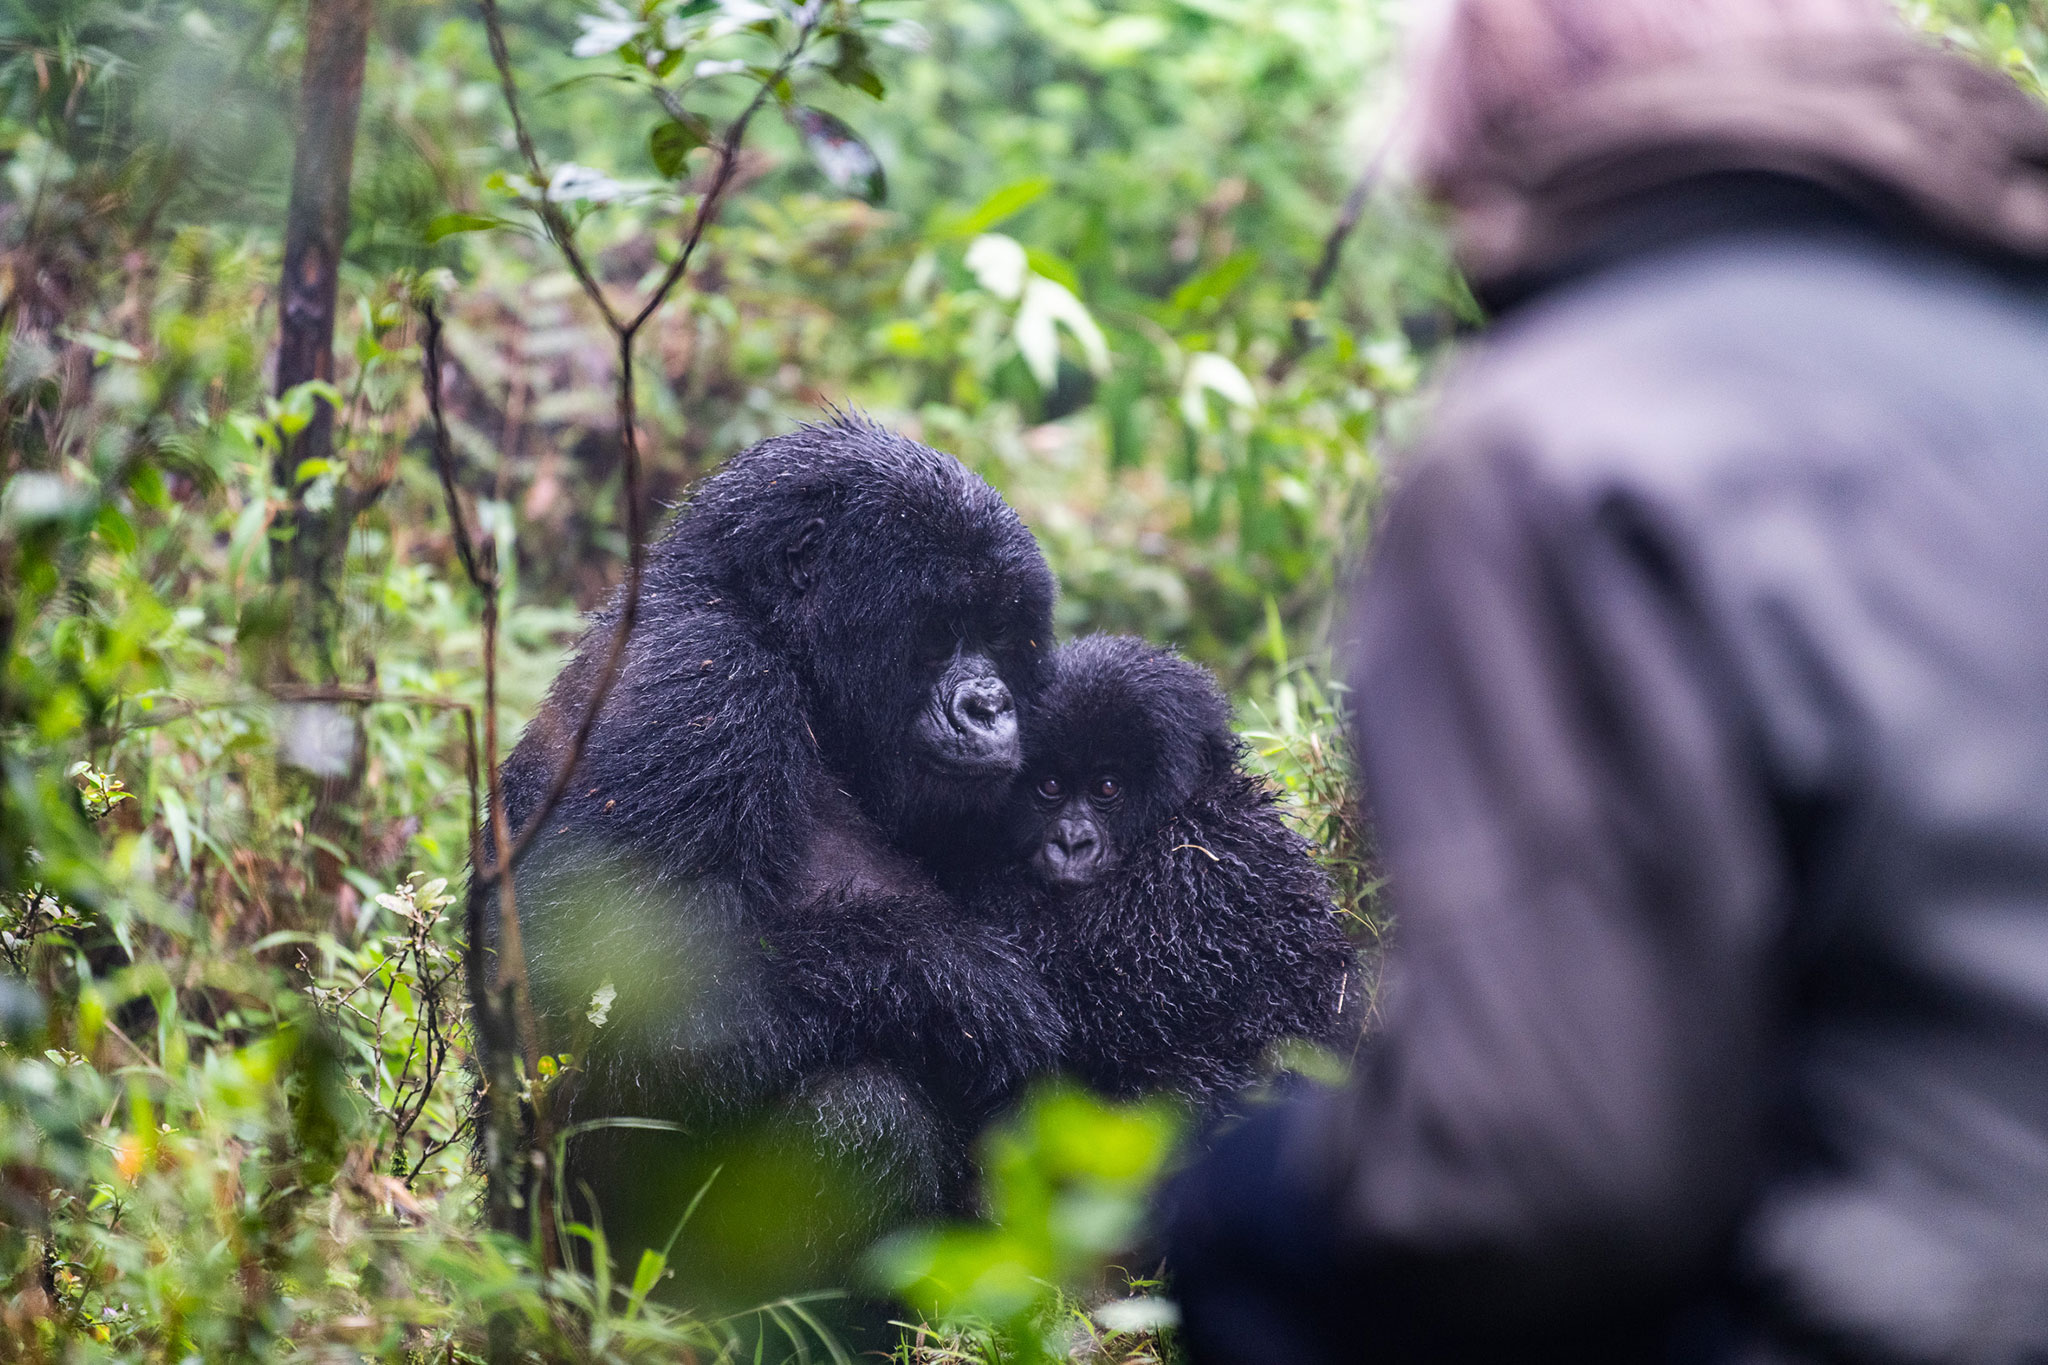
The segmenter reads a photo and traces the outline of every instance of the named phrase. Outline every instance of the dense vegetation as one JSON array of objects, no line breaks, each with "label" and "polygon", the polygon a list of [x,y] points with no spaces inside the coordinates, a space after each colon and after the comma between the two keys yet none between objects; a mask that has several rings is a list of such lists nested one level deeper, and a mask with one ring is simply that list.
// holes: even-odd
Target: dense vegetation
[{"label": "dense vegetation", "polygon": [[[1255,748],[1330,861],[1364,943],[1382,928],[1318,641],[1421,376],[1471,309],[1424,215],[1374,181],[1354,231],[1345,208],[1387,126],[1392,4],[1303,0],[605,0],[579,4],[243,0],[16,0],[0,6],[0,1075],[0,1359],[717,1359],[753,1329],[656,1306],[659,1257],[582,1278],[560,1268],[559,1244],[602,1230],[555,1226],[525,1240],[480,1231],[465,1069],[472,1059],[456,894],[490,775],[590,606],[627,575],[636,539],[701,471],[760,436],[847,403],[962,455],[1019,506],[1062,580],[1062,628],[1132,630],[1181,645],[1231,685]],[[1172,1148],[1173,1116],[1051,1092],[988,1146],[995,1224],[904,1236],[877,1250],[874,1271],[926,1315],[905,1359],[1156,1358],[1171,1316],[1141,1269],[1107,1271]],[[1947,0],[1910,6],[1917,21],[2038,83],[2044,9]],[[370,21],[352,168],[338,218],[320,219],[317,164],[353,91],[306,54],[347,50],[349,16]],[[319,325],[322,224],[342,230],[332,352]],[[828,1355],[802,1302],[763,1309],[794,1349]],[[561,1059],[541,1057],[524,1082],[543,1094]]]}]

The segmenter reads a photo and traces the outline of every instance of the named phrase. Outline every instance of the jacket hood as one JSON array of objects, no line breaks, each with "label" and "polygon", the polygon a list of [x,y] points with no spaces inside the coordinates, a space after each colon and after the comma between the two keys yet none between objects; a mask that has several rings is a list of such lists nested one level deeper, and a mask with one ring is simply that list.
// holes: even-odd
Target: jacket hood
[{"label": "jacket hood", "polygon": [[2002,74],[1899,34],[1741,52],[1644,71],[1587,86],[1532,115],[1492,129],[1479,151],[1433,188],[1456,210],[1458,255],[1477,296],[1489,302],[1517,297],[1590,253],[1633,206],[1692,182],[1746,175],[1797,183],[1822,192],[1878,226],[1970,253],[2048,264],[2048,108]]}]

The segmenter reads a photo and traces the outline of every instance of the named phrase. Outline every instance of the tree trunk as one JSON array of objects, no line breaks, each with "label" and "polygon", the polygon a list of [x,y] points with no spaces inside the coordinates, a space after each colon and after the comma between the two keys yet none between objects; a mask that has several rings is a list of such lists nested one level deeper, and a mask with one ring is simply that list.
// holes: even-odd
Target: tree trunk
[{"label": "tree trunk", "polygon": [[[284,247],[276,387],[279,396],[309,380],[334,381],[334,340],[340,263],[350,226],[350,194],[355,144],[374,0],[307,0],[305,53],[295,135],[295,156]],[[333,501],[320,510],[307,506],[297,470],[306,461],[334,456],[336,410],[324,400],[315,403],[309,425],[280,442],[273,469],[274,485],[289,507],[290,542],[274,548],[273,574],[290,609],[278,656],[289,673],[296,642],[308,642],[320,677],[339,676],[334,650],[340,601],[329,578],[362,503],[346,479],[335,480]],[[318,777],[310,830],[324,841],[314,859],[315,889],[324,898],[335,898],[342,886],[342,863],[325,845],[346,843],[366,753],[362,717],[350,710],[354,752],[347,772]]]},{"label": "tree trunk", "polygon": [[[302,76],[280,298],[281,329],[276,380],[279,395],[308,380],[334,378],[334,335],[340,262],[349,227],[352,165],[373,7],[372,0],[307,0],[307,49]],[[321,514],[304,506],[295,472],[304,461],[332,457],[336,413],[325,401],[316,403],[310,425],[281,445],[274,466],[274,483],[292,502],[295,533],[289,552],[272,558],[278,574],[296,577],[317,603],[336,527],[347,517],[347,488],[340,488],[333,510]]]}]

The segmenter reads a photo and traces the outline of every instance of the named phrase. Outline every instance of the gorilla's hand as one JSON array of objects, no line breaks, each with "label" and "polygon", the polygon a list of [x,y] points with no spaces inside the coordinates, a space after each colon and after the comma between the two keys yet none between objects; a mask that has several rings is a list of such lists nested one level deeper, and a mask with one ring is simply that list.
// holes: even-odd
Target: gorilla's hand
[{"label": "gorilla's hand", "polygon": [[1023,954],[1014,937],[988,924],[957,922],[949,926],[942,952],[916,960],[921,992],[930,1002],[927,1026],[898,1041],[939,1099],[977,1126],[1012,1099],[1033,1078],[1056,1069],[1065,1046],[1067,1025],[1039,972]]},{"label": "gorilla's hand", "polygon": [[990,924],[967,921],[938,893],[879,895],[841,891],[824,902],[810,901],[802,915],[786,919],[764,936],[765,967],[788,991],[770,991],[810,1028],[824,1027],[835,1037],[831,1048],[844,1062],[867,1055],[885,1058],[916,1077],[943,1107],[965,1122],[979,1123],[1012,1097],[1030,1078],[1053,1069],[1065,1043],[1066,1025],[1039,975],[1008,932]]}]

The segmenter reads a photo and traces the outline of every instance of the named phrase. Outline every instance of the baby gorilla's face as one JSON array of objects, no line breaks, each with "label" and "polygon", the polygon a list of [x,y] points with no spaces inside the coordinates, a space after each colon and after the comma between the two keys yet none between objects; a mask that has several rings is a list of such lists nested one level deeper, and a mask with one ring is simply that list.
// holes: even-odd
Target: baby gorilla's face
[{"label": "baby gorilla's face", "polygon": [[1235,756],[1227,704],[1206,671],[1137,639],[1092,635],[1057,650],[1051,662],[1051,679],[1026,720],[1024,772],[1015,796],[1026,860],[1038,879],[1054,889],[1069,890],[1096,882],[1130,859],[1205,782],[1230,771]]},{"label": "baby gorilla's face", "polygon": [[1115,868],[1130,842],[1125,815],[1135,802],[1126,802],[1125,777],[1105,768],[1096,772],[1067,766],[1064,771],[1044,771],[1031,783],[1032,821],[1038,835],[1028,861],[1039,878],[1055,888],[1068,889],[1088,885]]}]

